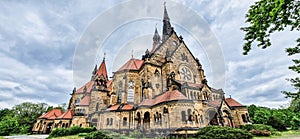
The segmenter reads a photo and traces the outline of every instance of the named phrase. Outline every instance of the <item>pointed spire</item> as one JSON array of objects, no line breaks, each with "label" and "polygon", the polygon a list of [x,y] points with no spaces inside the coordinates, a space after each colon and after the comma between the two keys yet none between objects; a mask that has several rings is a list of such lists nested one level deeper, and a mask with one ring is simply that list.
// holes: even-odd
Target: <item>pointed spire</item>
[{"label": "pointed spire", "polygon": [[164,2],[164,9],[163,24],[163,28],[162,41],[164,41],[168,38],[172,31],[173,30],[171,26],[169,17],[167,11],[166,6],[166,2]]},{"label": "pointed spire", "polygon": [[158,46],[159,46],[161,39],[159,34],[157,30],[157,27],[155,27],[155,31],[153,37],[153,46],[151,52],[155,51]]},{"label": "pointed spire", "polygon": [[96,64],[92,73],[94,76],[97,72],[97,64]]},{"label": "pointed spire", "polygon": [[106,67],[105,60],[106,53],[104,53],[104,56],[102,62],[99,67],[96,73],[97,76],[101,76],[101,75],[105,77],[107,80],[108,78],[107,71]]},{"label": "pointed spire", "polygon": [[[159,34],[157,30],[157,27],[155,27],[155,30],[153,38],[153,46],[157,45],[158,44],[159,44],[161,39]],[[156,25],[157,25],[157,24],[156,23]]]}]

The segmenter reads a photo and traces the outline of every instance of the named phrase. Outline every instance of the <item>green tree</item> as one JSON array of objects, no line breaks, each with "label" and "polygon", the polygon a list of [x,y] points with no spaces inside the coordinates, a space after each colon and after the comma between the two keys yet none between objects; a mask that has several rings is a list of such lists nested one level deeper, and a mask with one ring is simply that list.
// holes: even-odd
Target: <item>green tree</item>
[{"label": "green tree", "polygon": [[6,108],[5,109],[1,109],[0,112],[0,121],[7,115],[10,113],[10,110]]},{"label": "green tree", "polygon": [[[263,48],[263,49],[271,46],[270,36],[272,33],[282,31],[286,29],[290,29],[292,31],[300,31],[300,0],[260,0],[254,3],[256,4],[251,5],[246,16],[246,22],[251,26],[240,28],[246,33],[244,39],[246,41],[243,47],[244,53],[242,54],[247,55],[250,50],[253,43],[257,41],[257,46]],[[282,92],[288,97],[296,99],[300,99],[300,80],[299,76],[294,78],[288,79],[291,83],[295,90],[295,92],[291,92],[285,91]],[[293,47],[287,48],[286,49],[288,56],[295,55],[300,55],[300,38],[296,39],[297,45]],[[288,68],[300,75],[300,59],[293,59],[294,64]]]},{"label": "green tree", "polygon": [[12,116],[16,117],[21,129],[20,128],[20,133],[29,133],[31,130],[37,118],[44,113],[47,112],[48,109],[52,107],[45,103],[39,103],[35,104],[30,102],[25,102],[23,103],[22,103],[13,107],[11,111],[12,115]]},{"label": "green tree", "polygon": [[17,117],[13,117],[9,115],[6,115],[0,122],[0,136],[5,136],[7,135],[19,133],[20,130],[18,122]]}]

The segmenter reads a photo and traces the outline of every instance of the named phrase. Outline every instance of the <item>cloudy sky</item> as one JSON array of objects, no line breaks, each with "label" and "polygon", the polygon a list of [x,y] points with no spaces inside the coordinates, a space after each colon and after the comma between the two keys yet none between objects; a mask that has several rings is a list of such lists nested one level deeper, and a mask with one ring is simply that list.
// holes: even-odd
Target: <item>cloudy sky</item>
[{"label": "cloudy sky", "polygon": [[[63,103],[68,103],[73,87],[77,87],[90,80],[92,70],[94,66],[102,61],[104,53],[107,53],[106,58],[107,67],[110,74],[117,69],[132,56],[140,58],[146,49],[151,49],[152,41],[155,25],[161,33],[162,26],[163,1],[114,1],[108,0],[70,1],[66,0],[50,1],[28,0],[30,1],[2,0],[0,6],[0,108],[9,108],[22,102],[44,102],[54,106]],[[296,75],[289,71],[287,67],[292,64],[291,57],[286,56],[284,48],[295,45],[296,32],[282,32],[272,35],[273,46],[264,50],[254,47],[248,56],[242,55],[243,33],[239,28],[245,26],[244,16],[253,1],[231,0],[212,0],[186,1],[181,1],[167,1],[168,13],[177,34],[182,35],[186,43],[202,64],[210,85],[215,88],[223,88],[227,96],[231,95],[237,100],[246,105],[254,104],[277,108],[290,102],[279,92],[293,89],[285,79]]]}]

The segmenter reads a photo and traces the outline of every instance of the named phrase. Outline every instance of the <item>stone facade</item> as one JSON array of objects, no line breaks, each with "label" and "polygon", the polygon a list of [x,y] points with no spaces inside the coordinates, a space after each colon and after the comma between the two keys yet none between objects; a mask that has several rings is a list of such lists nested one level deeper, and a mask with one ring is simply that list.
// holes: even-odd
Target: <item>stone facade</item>
[{"label": "stone facade", "polygon": [[[151,51],[147,50],[141,59],[132,58],[115,72],[114,72],[111,80],[108,79],[104,58],[98,69],[97,65],[92,74],[91,80],[77,90],[74,87],[69,104],[69,109],[74,111],[70,126],[81,126],[83,127],[94,126],[98,129],[112,130],[124,133],[135,130],[140,130],[147,134],[179,134],[194,133],[200,128],[210,125],[215,125],[235,127],[249,123],[249,119],[247,107],[239,103],[232,98],[225,98],[224,93],[221,89],[217,90],[209,86],[205,76],[204,71],[199,59],[195,58],[184,42],[182,37],[177,35],[170,23],[166,8],[165,7],[163,23],[164,21],[162,40],[156,28],[153,39],[153,45]],[[55,124],[59,121],[54,121]]]}]

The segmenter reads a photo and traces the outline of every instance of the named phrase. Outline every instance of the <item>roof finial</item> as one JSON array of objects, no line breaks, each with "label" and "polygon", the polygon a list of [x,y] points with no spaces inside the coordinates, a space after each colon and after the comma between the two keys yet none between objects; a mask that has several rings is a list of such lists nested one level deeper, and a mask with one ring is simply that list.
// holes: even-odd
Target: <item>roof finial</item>
[{"label": "roof finial", "polygon": [[164,1],[164,7],[166,7],[166,1]]},{"label": "roof finial", "polygon": [[106,52],[104,52],[103,60],[105,60],[106,54]]},{"label": "roof finial", "polygon": [[228,96],[231,98],[231,95]]},{"label": "roof finial", "polygon": [[133,58],[133,54],[134,52],[132,48],[131,55],[132,60]]}]

